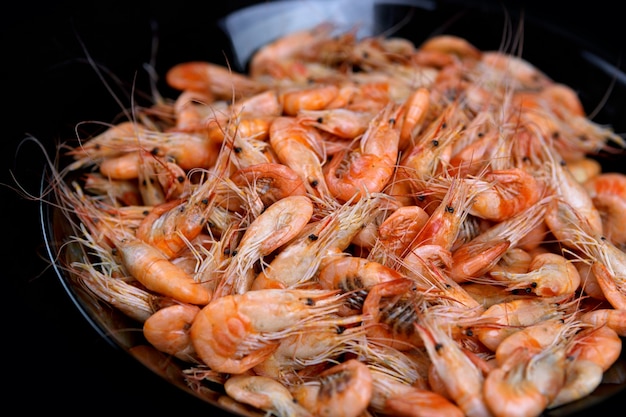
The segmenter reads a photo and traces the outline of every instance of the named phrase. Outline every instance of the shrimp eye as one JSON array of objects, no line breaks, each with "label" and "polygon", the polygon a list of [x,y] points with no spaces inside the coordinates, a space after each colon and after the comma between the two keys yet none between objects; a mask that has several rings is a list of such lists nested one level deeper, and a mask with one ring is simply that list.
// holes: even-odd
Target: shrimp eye
[{"label": "shrimp eye", "polygon": [[185,178],[184,176],[178,176],[177,179],[178,182],[180,183],[184,182]]},{"label": "shrimp eye", "polygon": [[242,148],[240,147],[237,147],[233,148],[233,149],[235,153],[240,153],[242,152]]},{"label": "shrimp eye", "polygon": [[552,133],[552,138],[557,139],[559,139],[560,134],[558,133],[560,132],[556,131]]},{"label": "shrimp eye", "polygon": [[314,180],[310,182],[310,185],[313,187],[317,187],[319,185],[319,181],[318,180]]},{"label": "shrimp eye", "polygon": [[534,288],[535,288],[539,285],[535,282],[533,282],[532,284],[531,282],[531,287]]},{"label": "shrimp eye", "polygon": [[158,147],[153,148],[150,152],[151,154],[156,156],[157,155],[159,154],[159,150]]},{"label": "shrimp eye", "polygon": [[454,207],[450,206],[446,206],[445,210],[447,211],[445,212],[452,213],[454,212]]},{"label": "shrimp eye", "polygon": [[208,199],[203,199],[202,202],[202,204],[208,204]]},{"label": "shrimp eye", "polygon": [[482,132],[478,132],[477,136],[479,137],[483,137],[484,135],[484,133]]},{"label": "shrimp eye", "polygon": [[425,196],[422,194],[420,194],[416,196],[419,201],[423,201],[425,200]]},{"label": "shrimp eye", "polygon": [[343,326],[338,326],[336,330],[337,332],[337,334],[341,334],[347,329]]},{"label": "shrimp eye", "polygon": [[323,117],[318,117],[316,121],[318,121],[316,122],[322,124],[324,120]]},{"label": "shrimp eye", "polygon": [[227,248],[225,250],[224,248],[223,254],[227,256],[230,254],[230,250],[231,249]]},{"label": "shrimp eye", "polygon": [[465,333],[467,336],[472,337],[474,334],[472,330],[471,329],[467,329]]},{"label": "shrimp eye", "polygon": [[561,166],[565,166],[567,165],[566,161],[562,160],[561,159],[560,164]]},{"label": "shrimp eye", "polygon": [[441,126],[441,128],[445,128],[444,129],[447,127],[447,123],[445,122],[443,122]]},{"label": "shrimp eye", "polygon": [[442,349],[444,347],[443,344],[439,343],[436,343],[434,347],[436,351],[438,351]]},{"label": "shrimp eye", "polygon": [[237,250],[234,250],[234,252],[233,250],[231,254],[233,257],[237,255],[238,251]]},{"label": "shrimp eye", "polygon": [[435,139],[436,140],[432,140],[432,145],[436,147],[437,146],[439,145],[439,141]]},{"label": "shrimp eye", "polygon": [[314,234],[310,234],[308,237],[311,241],[315,241],[318,240],[318,236]]},{"label": "shrimp eye", "polygon": [[306,304],[306,305],[310,306],[314,306],[315,304],[314,300],[311,298],[307,298],[305,302]]},{"label": "shrimp eye", "polygon": [[396,123],[396,119],[395,118],[391,118],[390,120],[389,118],[389,124],[394,125]]}]

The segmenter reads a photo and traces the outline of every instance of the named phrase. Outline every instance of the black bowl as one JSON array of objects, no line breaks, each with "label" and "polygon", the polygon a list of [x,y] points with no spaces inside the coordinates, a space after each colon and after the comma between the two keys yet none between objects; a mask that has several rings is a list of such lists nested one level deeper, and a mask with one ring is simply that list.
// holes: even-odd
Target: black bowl
[{"label": "black bowl", "polygon": [[[239,8],[264,2],[236,1],[226,5],[212,5],[210,16],[184,1],[171,6],[142,6],[115,2],[100,6],[66,2],[18,6],[20,13],[3,34],[13,64],[7,77],[17,110],[11,123],[19,128],[6,155],[19,183],[36,195],[46,174],[44,153],[34,141],[21,142],[29,134],[40,141],[46,154],[53,155],[57,144],[75,137],[74,129],[88,129],[83,120],[112,122],[132,100],[144,100],[153,87],[144,64],[150,61],[156,74],[163,74],[176,63],[204,59],[221,64],[230,63],[239,71],[246,71],[245,55],[237,54],[221,19]],[[106,307],[81,289],[55,262],[59,238],[69,233],[65,221],[47,200],[41,203],[37,214],[33,202],[22,198],[7,210],[20,221],[13,234],[19,240],[8,253],[11,274],[28,278],[28,283],[15,281],[16,307],[26,309],[28,321],[15,327],[26,347],[13,371],[17,383],[12,386],[15,391],[45,391],[42,400],[20,405],[32,410],[63,410],[86,401],[89,410],[140,412],[159,415],[174,412],[236,413],[219,402],[220,387],[208,387],[202,395],[184,385],[177,364],[156,352],[135,351],[137,345],[144,345],[139,325],[114,309]],[[482,50],[502,49],[503,43],[518,35],[523,39],[522,56],[556,80],[573,87],[579,93],[586,110],[600,123],[612,125],[618,133],[626,132],[626,77],[623,60],[625,34],[619,28],[615,11],[602,1],[592,10],[576,10],[538,2],[502,3],[491,1],[420,1],[377,5],[369,29],[376,34],[395,27],[393,34],[418,43],[434,34],[447,33],[463,36]],[[620,406],[625,385],[603,384],[591,397],[545,413],[549,415],[582,415]],[[602,156],[603,170],[625,172],[623,157]],[[160,77],[155,86],[164,96],[177,94]],[[33,257],[27,266],[23,264],[24,256]]]}]

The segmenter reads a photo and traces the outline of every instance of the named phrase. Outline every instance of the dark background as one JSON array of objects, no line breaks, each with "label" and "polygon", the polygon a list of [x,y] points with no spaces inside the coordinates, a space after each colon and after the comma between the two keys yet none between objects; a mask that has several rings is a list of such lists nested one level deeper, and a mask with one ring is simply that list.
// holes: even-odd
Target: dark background
[{"label": "dark background", "polygon": [[[0,183],[16,186],[11,174],[32,193],[36,195],[44,161],[42,151],[31,142],[21,143],[29,135],[39,139],[51,155],[56,143],[73,137],[76,124],[84,120],[111,121],[121,110],[86,59],[87,54],[102,67],[108,80],[116,77],[120,84],[113,84],[114,92],[127,105],[132,84],[145,88],[147,77],[142,65],[155,57],[156,72],[161,75],[174,64],[195,59],[225,63],[230,56],[228,39],[216,24],[217,19],[240,6],[258,3],[253,1],[205,2],[176,1],[157,6],[141,2],[113,1],[89,3],[76,1],[16,2],[2,14],[1,66],[3,99],[0,136],[3,157]],[[0,187],[0,206],[3,222],[2,269],[0,279],[7,284],[2,295],[3,355],[4,408],[24,414],[28,412],[51,412],[115,414],[171,415],[174,411],[186,416],[192,412],[217,414],[204,403],[172,387],[124,353],[105,342],[76,309],[47,262],[41,234],[38,202],[22,197],[10,187]],[[623,71],[626,32],[616,4],[608,1],[593,1],[574,8],[571,2],[504,2],[505,7],[525,6],[528,15],[554,23],[601,50]],[[623,408],[626,402],[617,396],[593,410],[602,413],[617,404]],[[486,1],[443,2],[461,8],[468,3],[484,7],[496,3]],[[626,121],[626,107],[622,105],[609,116]],[[559,58],[559,49],[549,45],[539,52]],[[155,33],[159,41],[156,55],[152,50]],[[170,92],[161,85],[164,96]]]}]

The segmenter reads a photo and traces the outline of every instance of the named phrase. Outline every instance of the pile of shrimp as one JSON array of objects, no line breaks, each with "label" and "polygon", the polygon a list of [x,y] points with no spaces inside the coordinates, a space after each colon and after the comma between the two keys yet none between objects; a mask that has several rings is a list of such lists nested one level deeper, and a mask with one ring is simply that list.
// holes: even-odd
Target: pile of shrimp
[{"label": "pile of shrimp", "polygon": [[339,32],[329,23],[278,38],[255,53],[245,74],[211,62],[182,62],[167,71],[166,82],[179,94],[133,110],[133,119],[114,124],[66,149],[71,163],[54,173],[51,188],[73,231],[61,248],[80,247],[84,257],[67,256],[63,268],[96,298],[138,322],[147,346],[180,365],[184,383],[202,395],[218,385],[224,407],[277,416],[534,416],[590,395],[602,383],[624,383],[620,357],[626,326],[626,174],[603,171],[597,157],[603,152],[618,152],[626,141],[610,127],[593,122],[573,89],[554,80],[518,55],[481,49],[455,35],[436,35],[419,45],[398,37],[357,37],[353,31]]}]

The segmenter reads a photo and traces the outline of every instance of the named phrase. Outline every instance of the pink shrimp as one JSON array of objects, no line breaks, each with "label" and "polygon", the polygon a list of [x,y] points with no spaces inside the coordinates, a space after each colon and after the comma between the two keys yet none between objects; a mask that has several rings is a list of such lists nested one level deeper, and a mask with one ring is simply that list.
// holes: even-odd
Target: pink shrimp
[{"label": "pink shrimp", "polygon": [[337,108],[330,108],[319,110],[300,110],[297,115],[299,122],[305,125],[309,125],[337,136],[343,139],[354,139],[358,137],[366,131],[370,121],[375,115],[371,111],[359,110],[354,110],[343,107]]},{"label": "pink shrimp", "polygon": [[396,125],[396,120],[398,109],[388,105],[371,120],[367,130],[361,138],[358,149],[336,153],[324,168],[325,179],[331,194],[338,200],[342,202],[352,201],[370,194],[382,191],[394,172],[398,152],[399,130]]},{"label": "pink shrimp", "polygon": [[246,185],[250,185],[254,187],[266,207],[285,197],[293,195],[306,195],[306,189],[301,179],[292,169],[285,165],[270,162],[253,165],[240,169],[233,174],[231,178],[235,184],[241,186]]},{"label": "pink shrimp", "polygon": [[297,116],[302,111],[317,111],[325,109],[337,96],[339,92],[339,87],[334,84],[329,84],[325,85],[304,86],[292,87],[281,92],[278,97],[282,107],[283,114],[287,116]]}]

